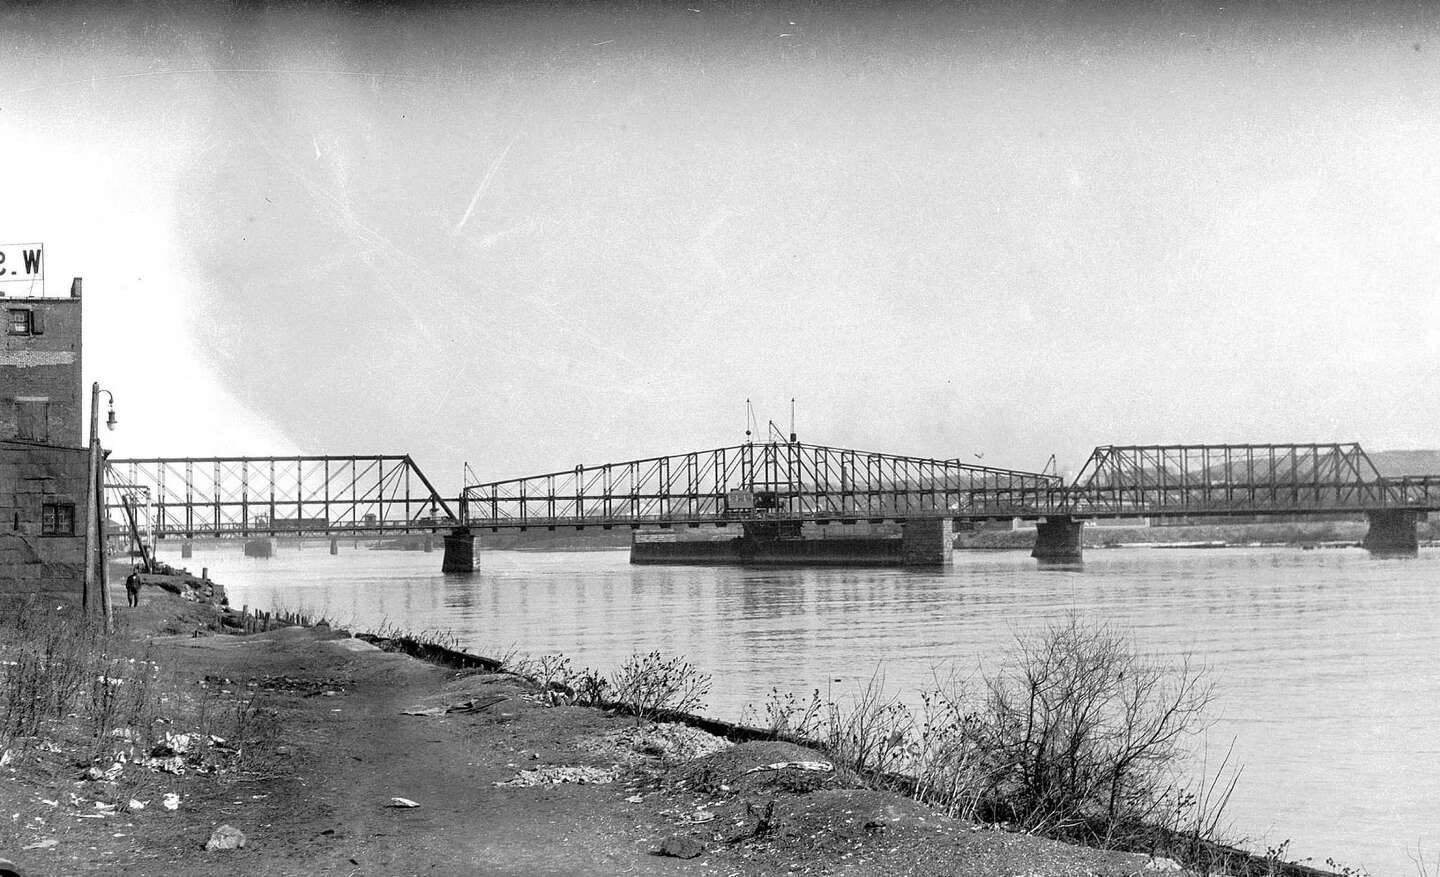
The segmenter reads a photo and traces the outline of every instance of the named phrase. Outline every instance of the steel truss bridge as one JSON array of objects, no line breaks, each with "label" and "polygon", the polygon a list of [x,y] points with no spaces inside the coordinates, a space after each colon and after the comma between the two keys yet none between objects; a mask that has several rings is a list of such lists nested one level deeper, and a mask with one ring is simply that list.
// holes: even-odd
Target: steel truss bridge
[{"label": "steel truss bridge", "polygon": [[1098,446],[1071,485],[1052,475],[972,465],[955,460],[924,459],[793,443],[771,442],[592,466],[503,481],[466,484],[460,502],[463,523],[475,528],[662,526],[780,521],[842,522],[922,519],[1087,518],[1346,514],[1385,510],[1440,510],[1440,475],[1384,478],[1357,443]]},{"label": "steel truss bridge", "polygon": [[157,537],[381,534],[431,531],[456,525],[453,509],[408,455],[375,455],[367,456],[314,456],[109,459],[106,465],[106,503],[112,511],[123,509],[129,527]]},{"label": "steel truss bridge", "polygon": [[848,521],[917,517],[952,517],[967,507],[976,495],[1028,495],[1062,486],[1057,476],[974,465],[955,460],[938,460],[792,443],[750,444],[573,469],[517,479],[465,485],[461,498],[462,516],[470,527],[497,529],[540,526],[693,525],[772,520]]},{"label": "steel truss bridge", "polygon": [[162,458],[107,460],[106,493],[109,507],[135,519],[134,529],[159,537],[377,534],[438,531],[462,527],[493,530],[540,527],[693,526],[787,521],[838,523],[944,519],[1172,517],[1351,514],[1389,510],[1423,512],[1440,509],[1440,474],[1383,478],[1357,443],[1098,446],[1070,485],[1055,475],[941,460],[786,442],[768,442],[591,466],[508,480],[465,484],[456,506],[442,496],[408,455]]}]

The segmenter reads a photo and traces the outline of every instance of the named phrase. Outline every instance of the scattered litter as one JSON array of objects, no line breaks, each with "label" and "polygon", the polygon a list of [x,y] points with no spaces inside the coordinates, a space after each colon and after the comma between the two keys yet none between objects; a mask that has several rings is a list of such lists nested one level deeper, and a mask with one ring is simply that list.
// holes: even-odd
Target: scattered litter
[{"label": "scattered litter", "polygon": [[158,743],[151,751],[152,756],[162,757],[174,755],[182,755],[187,753],[195,741],[195,735],[190,733],[175,733],[165,732],[163,743]]},{"label": "scattered litter", "polygon": [[40,799],[41,803],[42,803],[51,807],[59,807],[59,800],[44,799]]},{"label": "scattered litter", "polygon": [[47,838],[22,847],[24,851],[50,849],[56,847],[59,843],[57,839]]},{"label": "scattered litter", "polygon": [[8,766],[12,760],[12,754],[11,750],[7,749],[0,755],[0,767]]},{"label": "scattered litter", "polygon": [[246,837],[243,832],[227,824],[222,824],[214,830],[205,845],[206,851],[227,850],[242,848],[246,845]]},{"label": "scattered litter", "polygon": [[635,761],[637,756],[680,760],[700,758],[729,748],[733,744],[723,738],[680,723],[658,723],[648,726],[627,728],[600,736],[579,738],[575,744],[583,751],[598,754],[607,754],[631,761]]},{"label": "scattered litter", "polygon": [[1169,858],[1157,857],[1153,857],[1144,865],[1144,870],[1150,871],[1173,872],[1181,871],[1182,867],[1179,863]]},{"label": "scattered litter", "polygon": [[633,795],[626,798],[626,802],[631,803],[642,803],[644,799],[642,795]]},{"label": "scattered litter", "polygon": [[613,782],[618,776],[619,771],[615,769],[609,770],[585,766],[548,766],[529,770],[520,770],[514,779],[493,783],[497,787],[526,787],[567,783],[580,784],[607,784]]},{"label": "scattered litter", "polygon": [[416,707],[408,709],[402,711],[402,715],[417,716],[443,716],[446,712],[445,707],[435,706],[437,707],[421,708]]},{"label": "scattered litter", "polygon": [[174,811],[179,808],[181,800],[179,795],[173,792],[168,792],[163,795],[162,806],[167,810]]},{"label": "scattered litter", "polygon": [[420,806],[417,802],[403,797],[392,797],[388,805],[389,807],[402,809],[415,808]]},{"label": "scattered litter", "polygon": [[148,769],[182,776],[185,772],[185,761],[181,755],[173,755],[168,757],[160,758],[153,757],[145,759],[142,763]]},{"label": "scattered litter", "polygon": [[781,762],[760,766],[747,770],[744,774],[751,774],[766,771],[777,771],[791,768],[805,771],[830,772],[835,769],[830,762],[808,761],[794,761],[792,762]]},{"label": "scattered litter", "polygon": [[111,813],[116,810],[117,805],[98,801],[94,802],[94,808],[104,813]]},{"label": "scattered litter", "polygon": [[132,811],[139,811],[145,809],[148,803],[133,798],[128,801],[128,809]]}]

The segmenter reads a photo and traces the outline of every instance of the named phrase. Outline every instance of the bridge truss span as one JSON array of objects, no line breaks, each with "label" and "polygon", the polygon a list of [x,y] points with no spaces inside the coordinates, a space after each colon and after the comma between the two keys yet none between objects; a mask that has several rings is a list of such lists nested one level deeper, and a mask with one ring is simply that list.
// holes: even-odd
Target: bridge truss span
[{"label": "bridge truss span", "polygon": [[454,512],[408,455],[221,457],[110,459],[106,466],[106,497],[109,508],[142,508],[147,528],[157,537],[232,536],[299,534],[389,533],[429,531],[455,524]]},{"label": "bridge truss span", "polygon": [[1134,516],[1192,516],[1349,513],[1387,509],[1429,509],[1440,499],[1440,478],[1429,476],[1395,479],[1384,478],[1357,443],[1310,443],[1306,444],[1097,446],[1070,488],[1060,498],[1054,513],[1083,517]]},{"label": "bridge truss span", "polygon": [[944,460],[869,452],[790,442],[769,442],[590,466],[515,479],[465,485],[462,498],[464,521],[472,527],[499,529],[538,526],[601,526],[684,523],[724,523],[769,520],[834,521],[920,517],[943,518],[977,511],[977,496],[994,506],[996,515],[1011,515],[1012,507],[1000,505],[1016,498],[1042,496],[1062,488],[1059,477]]}]

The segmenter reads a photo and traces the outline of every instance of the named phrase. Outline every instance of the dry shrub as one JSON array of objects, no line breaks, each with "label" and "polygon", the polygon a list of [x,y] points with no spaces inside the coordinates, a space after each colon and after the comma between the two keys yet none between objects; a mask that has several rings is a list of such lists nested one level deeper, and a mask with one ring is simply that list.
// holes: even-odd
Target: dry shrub
[{"label": "dry shrub", "polygon": [[1088,623],[1073,615],[1036,634],[1019,637],[1002,667],[986,676],[981,747],[987,767],[988,796],[1000,801],[1018,828],[1106,844],[1129,826],[1156,822],[1163,817],[1184,741],[1204,726],[1204,712],[1215,696],[1203,670],[1184,657],[1173,663],[1140,654],[1126,636],[1107,625]]},{"label": "dry shrub", "polygon": [[614,701],[639,718],[648,719],[668,712],[695,713],[705,707],[704,699],[711,686],[711,675],[699,671],[695,666],[679,658],[665,658],[656,650],[643,655],[636,654],[627,659],[614,674],[609,687]]}]

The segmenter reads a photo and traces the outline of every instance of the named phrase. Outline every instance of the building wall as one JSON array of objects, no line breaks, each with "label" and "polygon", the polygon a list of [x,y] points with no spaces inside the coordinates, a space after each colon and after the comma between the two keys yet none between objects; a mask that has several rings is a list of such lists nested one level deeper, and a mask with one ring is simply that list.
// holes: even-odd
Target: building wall
[{"label": "building wall", "polygon": [[[45,399],[47,427],[40,441],[46,444],[77,447],[84,443],[81,365],[81,302],[78,283],[69,298],[0,298],[0,316],[5,320],[0,332],[0,440],[16,440],[22,432],[23,407]],[[12,330],[12,312],[27,312],[35,330],[17,335]]]},{"label": "building wall", "polygon": [[[68,298],[0,298],[0,416],[0,604],[35,598],[82,603],[86,556],[86,506],[89,487],[89,453],[85,441],[81,367],[81,303],[77,279]],[[28,331],[14,331],[17,313],[22,314]]]},{"label": "building wall", "polygon": [[[34,597],[81,604],[85,564],[85,515],[89,467],[88,449],[64,448],[0,441],[0,603],[10,603]],[[70,533],[46,534],[45,505],[58,509],[69,509]]]}]

